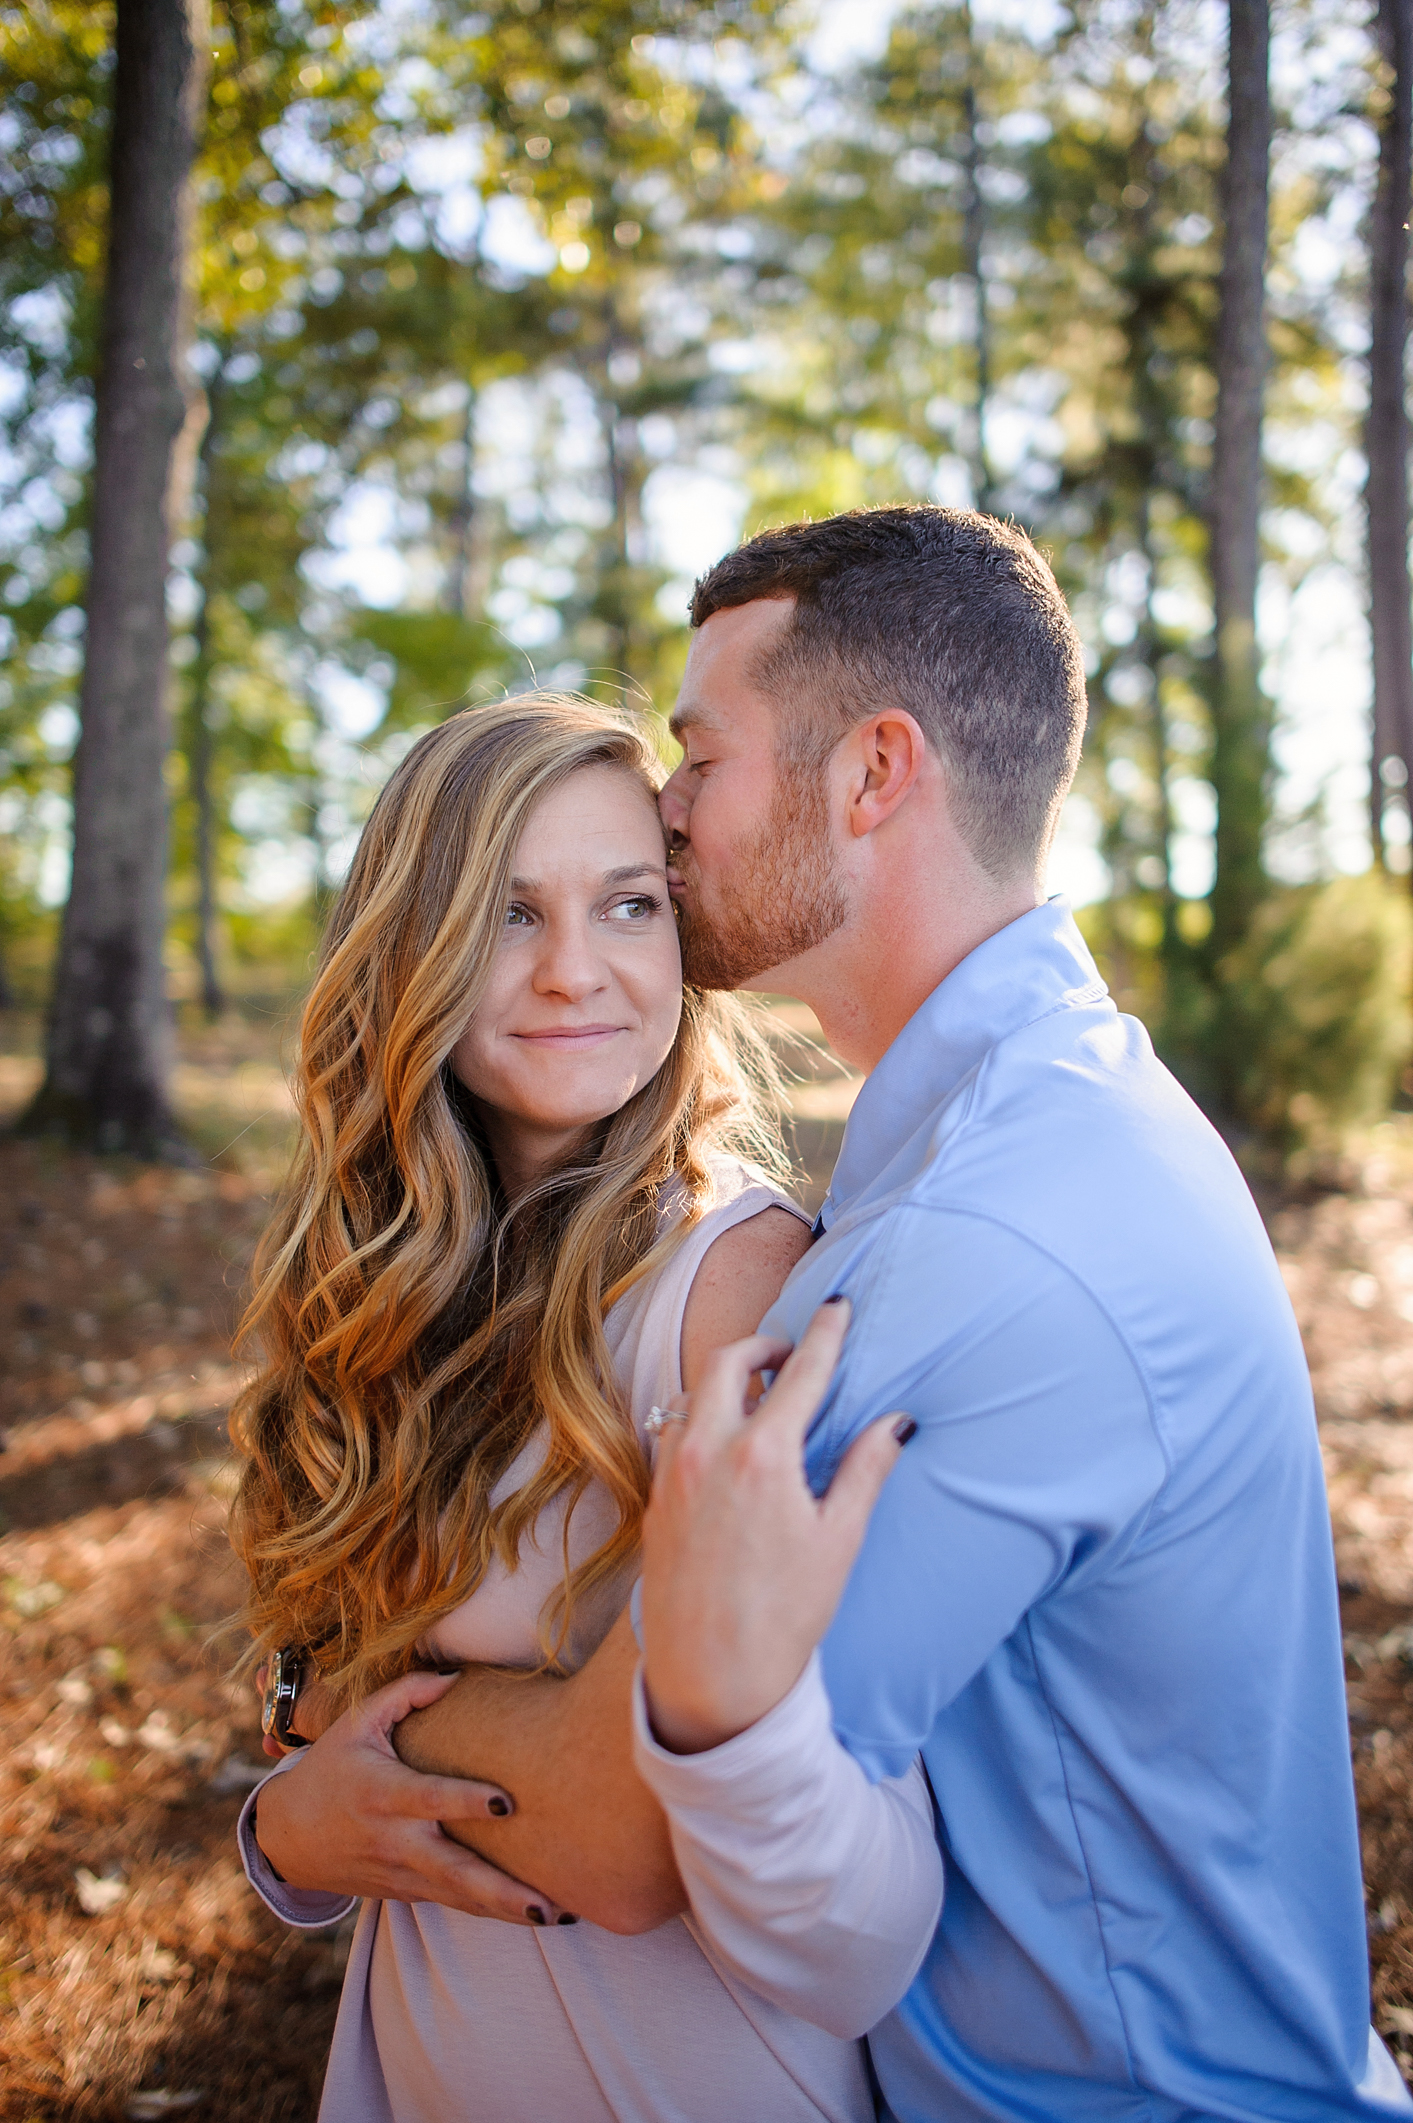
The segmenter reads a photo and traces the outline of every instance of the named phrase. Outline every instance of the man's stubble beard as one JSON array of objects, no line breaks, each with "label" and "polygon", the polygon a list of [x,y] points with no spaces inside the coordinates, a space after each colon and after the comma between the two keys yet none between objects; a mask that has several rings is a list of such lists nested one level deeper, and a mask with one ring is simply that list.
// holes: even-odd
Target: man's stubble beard
[{"label": "man's stubble beard", "polygon": [[714,910],[703,910],[689,844],[676,859],[691,897],[679,902],[683,979],[704,990],[733,990],[821,944],[844,924],[848,905],[831,851],[825,762],[777,761],[777,785],[766,821],[757,834],[739,845]]}]

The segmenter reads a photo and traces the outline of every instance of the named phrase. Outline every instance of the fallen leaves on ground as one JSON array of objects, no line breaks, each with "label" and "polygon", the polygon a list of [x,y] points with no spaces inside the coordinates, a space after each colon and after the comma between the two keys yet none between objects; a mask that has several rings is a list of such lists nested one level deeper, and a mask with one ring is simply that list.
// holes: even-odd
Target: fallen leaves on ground
[{"label": "fallen leaves on ground", "polygon": [[[0,2123],[104,2123],[181,2114],[222,2123],[312,2123],[351,1933],[295,1935],[271,1919],[242,1879],[232,1833],[245,1794],[265,1771],[253,1698],[225,1681],[234,1645],[218,1631],[239,1598],[239,1578],[222,1530],[230,1483],[223,1421],[239,1378],[228,1343],[287,1119],[266,1040],[242,1029],[187,1040],[184,1082],[211,1149],[239,1136],[248,1154],[193,1172],[145,1170],[17,1142],[0,1142],[0,1434],[0,1685],[11,1748],[0,1770]],[[1344,1189],[1265,1205],[1312,1365],[1334,1516],[1344,1611],[1352,1750],[1361,1808],[1376,2022],[1406,2067],[1413,2061],[1413,1122],[1391,1125]],[[838,1120],[809,1117],[796,1128],[814,1202],[839,1140]]]}]

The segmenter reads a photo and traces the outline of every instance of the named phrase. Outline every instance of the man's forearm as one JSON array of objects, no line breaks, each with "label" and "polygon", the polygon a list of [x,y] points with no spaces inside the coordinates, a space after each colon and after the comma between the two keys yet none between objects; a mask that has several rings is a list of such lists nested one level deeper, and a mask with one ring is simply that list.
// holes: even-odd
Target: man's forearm
[{"label": "man's forearm", "polygon": [[562,1907],[615,1932],[643,1932],[687,1908],[663,1813],[637,1774],[632,1757],[632,1681],[639,1654],[626,1612],[592,1659],[570,1679],[516,1675],[482,1667],[469,1667],[436,1704],[405,1719],[393,1735],[398,1754],[414,1770],[480,1778],[500,1785],[514,1796],[515,1811],[509,1818],[448,1823],[446,1832],[516,1878],[531,1884]]}]

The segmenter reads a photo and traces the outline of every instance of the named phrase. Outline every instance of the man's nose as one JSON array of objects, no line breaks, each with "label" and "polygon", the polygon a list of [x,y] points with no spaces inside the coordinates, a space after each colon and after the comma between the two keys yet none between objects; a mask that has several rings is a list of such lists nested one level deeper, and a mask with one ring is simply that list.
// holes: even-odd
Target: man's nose
[{"label": "man's nose", "polygon": [[665,784],[659,794],[659,809],[663,824],[670,835],[679,835],[684,839],[689,837],[688,831],[691,809],[691,804],[686,787],[686,771],[684,766],[679,766]]}]

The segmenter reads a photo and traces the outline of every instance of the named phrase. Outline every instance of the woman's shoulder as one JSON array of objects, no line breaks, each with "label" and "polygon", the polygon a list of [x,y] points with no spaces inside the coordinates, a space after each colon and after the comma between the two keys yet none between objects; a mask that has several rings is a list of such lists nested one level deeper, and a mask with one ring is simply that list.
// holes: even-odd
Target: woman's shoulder
[{"label": "woman's shoulder", "polygon": [[[728,1226],[737,1226],[771,1208],[808,1229],[809,1220],[802,1208],[781,1185],[758,1167],[728,1152],[713,1152],[705,1160],[711,1188],[696,1221],[696,1229],[704,1235],[707,1230],[722,1234]],[[681,1180],[674,1178],[663,1191],[664,1229],[681,1215],[685,1198]]]},{"label": "woman's shoulder", "polygon": [[705,1248],[688,1292],[681,1328],[681,1367],[684,1385],[690,1390],[707,1355],[714,1349],[754,1333],[811,1241],[810,1225],[798,1205],[762,1175],[741,1166],[742,1182],[730,1198],[736,1214],[722,1223]]},{"label": "woman's shoulder", "polygon": [[[708,1159],[709,1195],[664,1259],[614,1303],[604,1320],[609,1347],[624,1384],[629,1386],[637,1420],[656,1402],[666,1402],[680,1387],[679,1350],[692,1355],[753,1331],[809,1242],[809,1226],[803,1212],[769,1176],[739,1158],[719,1153]],[[675,1175],[660,1196],[660,1236],[667,1237],[686,1214],[686,1189]]]}]

